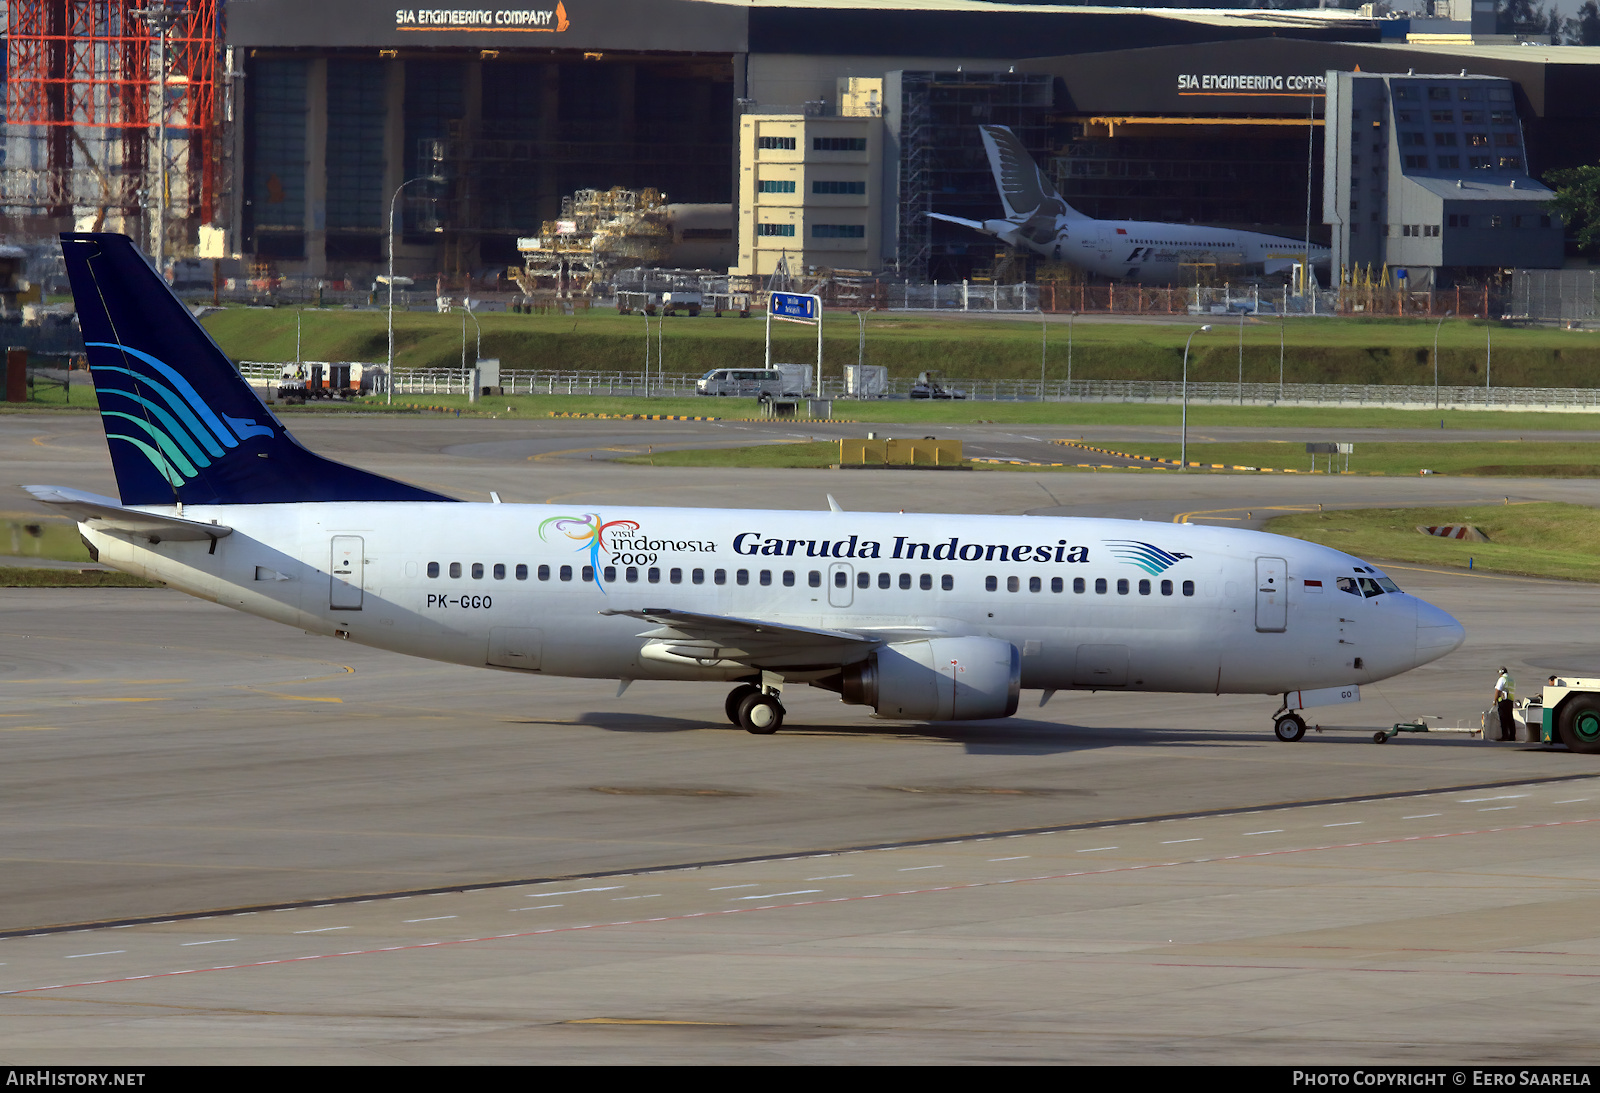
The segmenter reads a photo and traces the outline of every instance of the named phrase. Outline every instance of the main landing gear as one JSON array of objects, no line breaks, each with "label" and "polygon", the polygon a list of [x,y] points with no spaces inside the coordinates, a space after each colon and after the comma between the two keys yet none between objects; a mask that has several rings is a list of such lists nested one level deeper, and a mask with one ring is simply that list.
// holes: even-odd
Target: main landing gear
[{"label": "main landing gear", "polygon": [[1278,740],[1285,742],[1294,742],[1300,740],[1305,734],[1307,727],[1305,721],[1296,713],[1285,709],[1279,711],[1274,717],[1273,731]]},{"label": "main landing gear", "polygon": [[768,735],[776,733],[782,724],[784,713],[778,690],[746,683],[732,689],[725,702],[725,711],[730,722],[753,734]]}]

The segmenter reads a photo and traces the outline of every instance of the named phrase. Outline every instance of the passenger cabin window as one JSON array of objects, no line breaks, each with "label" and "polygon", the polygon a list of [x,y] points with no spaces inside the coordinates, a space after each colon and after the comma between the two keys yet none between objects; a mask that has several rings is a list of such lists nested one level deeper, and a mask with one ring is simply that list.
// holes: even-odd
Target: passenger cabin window
[{"label": "passenger cabin window", "polygon": [[458,562],[452,562],[449,566],[449,576],[454,579],[459,579],[462,574],[462,565]]},{"label": "passenger cabin window", "polygon": [[438,578],[440,574],[440,564],[435,561],[430,561],[427,565],[426,571],[429,578]]}]

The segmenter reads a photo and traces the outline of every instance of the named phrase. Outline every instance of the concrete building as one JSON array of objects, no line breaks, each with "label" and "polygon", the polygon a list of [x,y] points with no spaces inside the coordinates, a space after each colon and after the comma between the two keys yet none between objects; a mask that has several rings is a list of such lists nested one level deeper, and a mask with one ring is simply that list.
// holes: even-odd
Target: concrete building
[{"label": "concrete building", "polygon": [[1386,268],[1403,270],[1413,289],[1431,288],[1462,275],[1480,277],[1502,268],[1554,268],[1562,265],[1562,226],[1546,207],[1554,192],[1528,175],[1525,138],[1516,108],[1515,87],[1508,79],[1460,74],[1452,77],[1330,71],[1328,85],[1323,219],[1332,229],[1333,271],[1340,276]]},{"label": "concrete building", "polygon": [[783,265],[794,274],[816,267],[869,271],[882,269],[882,158],[881,81],[852,81],[873,86],[850,89],[848,80],[840,101],[844,116],[745,114],[740,120],[739,141],[738,248],[734,274],[768,276]]}]

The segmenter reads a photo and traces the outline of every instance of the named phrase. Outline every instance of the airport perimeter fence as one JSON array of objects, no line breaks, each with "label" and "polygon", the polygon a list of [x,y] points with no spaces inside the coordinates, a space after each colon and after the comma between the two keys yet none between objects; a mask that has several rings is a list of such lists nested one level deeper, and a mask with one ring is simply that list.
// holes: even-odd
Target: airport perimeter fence
[{"label": "airport perimeter fence", "polygon": [[[1189,382],[1188,401],[1199,404],[1267,405],[1423,409],[1478,409],[1600,413],[1600,388],[1540,388],[1418,385],[1231,382]],[[944,383],[971,401],[1039,402],[1180,403],[1184,386],[1178,381],[1112,380],[1039,381],[953,378]],[[693,397],[697,374],[659,373],[501,369],[501,389],[504,394],[628,397]],[[396,396],[470,394],[471,374],[457,368],[400,369],[393,389]],[[240,373],[255,385],[275,385],[285,365],[264,362],[240,362]],[[841,376],[824,377],[818,397],[847,400]],[[886,398],[910,399],[914,381],[906,378],[889,379]],[[705,398],[708,412],[749,400]],[[364,365],[380,371],[376,389],[382,391],[381,365]]]},{"label": "airport perimeter fence", "polygon": [[1507,308],[1513,317],[1536,321],[1578,324],[1600,320],[1600,271],[1571,269],[1553,270],[1519,270],[1513,272],[1511,297]]}]

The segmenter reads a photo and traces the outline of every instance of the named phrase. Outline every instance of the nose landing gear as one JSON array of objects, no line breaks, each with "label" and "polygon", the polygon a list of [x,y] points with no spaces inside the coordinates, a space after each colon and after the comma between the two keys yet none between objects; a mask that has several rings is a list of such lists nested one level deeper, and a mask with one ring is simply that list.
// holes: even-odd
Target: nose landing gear
[{"label": "nose landing gear", "polygon": [[1305,722],[1297,713],[1285,710],[1281,710],[1275,715],[1273,727],[1275,735],[1282,742],[1294,742],[1300,740],[1305,734],[1307,726]]}]

